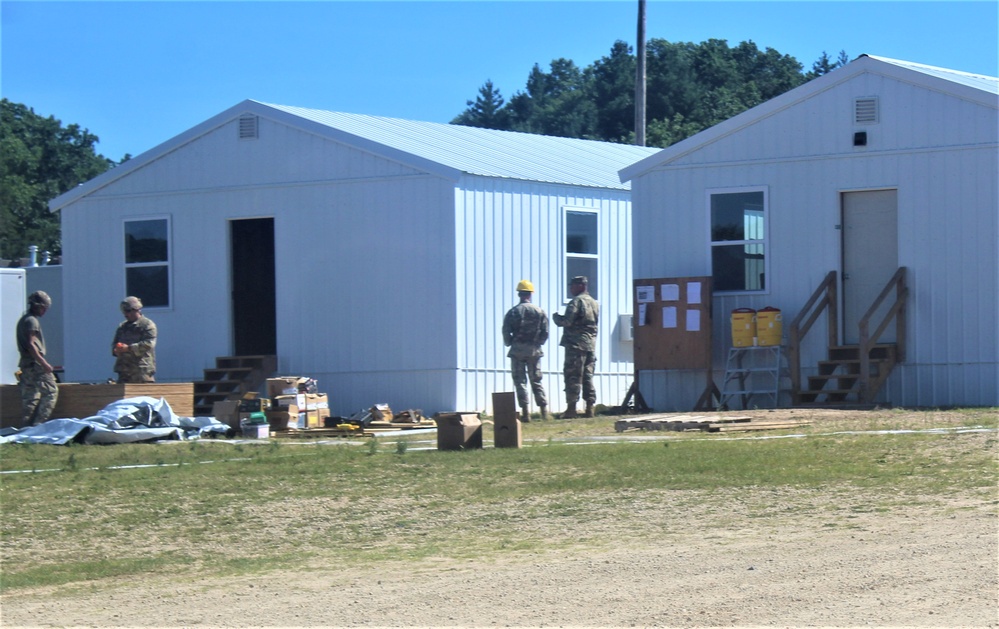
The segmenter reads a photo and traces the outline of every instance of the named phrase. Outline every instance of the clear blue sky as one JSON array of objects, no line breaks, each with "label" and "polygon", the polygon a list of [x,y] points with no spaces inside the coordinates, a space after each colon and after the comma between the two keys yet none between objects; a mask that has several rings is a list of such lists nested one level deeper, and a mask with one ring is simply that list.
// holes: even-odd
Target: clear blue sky
[{"label": "clear blue sky", "polygon": [[[569,58],[582,68],[607,55],[616,39],[635,44],[638,0],[536,2],[523,0],[485,1],[140,2],[12,2],[2,1],[2,57],[1,96],[29,106],[42,115],[81,125],[100,137],[99,152],[116,161],[128,152],[135,156],[247,98],[273,103],[446,123],[460,113],[488,78],[507,98],[523,87],[534,63],[547,70],[552,59]],[[647,0],[647,37],[698,43],[714,37],[734,45],[747,40],[795,57],[806,69],[825,51],[834,59],[842,49],[852,58],[865,53],[994,76],[999,75],[999,4],[995,0],[968,2],[675,1]]]}]

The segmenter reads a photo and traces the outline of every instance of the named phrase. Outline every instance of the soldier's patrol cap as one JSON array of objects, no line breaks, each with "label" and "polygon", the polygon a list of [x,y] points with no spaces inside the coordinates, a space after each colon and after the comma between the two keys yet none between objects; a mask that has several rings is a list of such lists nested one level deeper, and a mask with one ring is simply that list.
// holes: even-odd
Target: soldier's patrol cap
[{"label": "soldier's patrol cap", "polygon": [[142,302],[139,298],[132,296],[127,297],[121,302],[120,306],[123,311],[132,310],[141,310],[143,306]]},{"label": "soldier's patrol cap", "polygon": [[43,291],[36,291],[29,295],[28,300],[29,305],[40,305],[46,307],[46,308],[51,307],[52,301],[49,295]]},{"label": "soldier's patrol cap", "polygon": [[571,284],[579,284],[588,285],[588,278],[585,276],[576,276],[571,279]]}]

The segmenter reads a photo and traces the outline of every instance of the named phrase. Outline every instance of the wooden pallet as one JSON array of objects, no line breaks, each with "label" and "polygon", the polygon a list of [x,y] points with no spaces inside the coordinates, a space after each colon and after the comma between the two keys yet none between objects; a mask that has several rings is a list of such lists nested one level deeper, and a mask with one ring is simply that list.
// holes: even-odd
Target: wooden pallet
[{"label": "wooden pallet", "polygon": [[432,428],[436,428],[436,423],[432,422],[408,423],[396,423],[375,421],[359,429],[352,429],[337,427],[322,428],[292,429],[281,431],[271,431],[271,437],[276,438],[301,439],[307,439],[341,437],[369,437],[381,433]]},{"label": "wooden pallet", "polygon": [[[51,419],[68,418],[81,419],[95,415],[106,406],[120,400],[135,397],[165,398],[173,413],[182,417],[193,416],[193,383],[153,383],[99,384],[59,383],[58,388],[58,397]],[[0,390],[0,427],[21,427],[21,403],[18,385],[1,385]]]},{"label": "wooden pallet", "polygon": [[719,416],[665,415],[648,415],[639,417],[622,419],[615,422],[615,432],[623,432],[636,430],[657,431],[674,431],[679,432],[691,430],[696,430],[706,432],[722,432],[764,430],[773,430],[785,428],[793,428],[811,423],[803,420],[761,420],[746,416]]}]

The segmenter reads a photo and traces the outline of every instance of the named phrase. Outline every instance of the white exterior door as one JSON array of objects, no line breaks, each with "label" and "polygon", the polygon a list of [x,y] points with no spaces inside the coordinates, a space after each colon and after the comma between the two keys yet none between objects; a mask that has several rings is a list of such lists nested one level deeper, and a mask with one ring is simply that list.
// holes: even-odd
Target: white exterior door
[{"label": "white exterior door", "polygon": [[[859,343],[859,329],[858,324],[898,268],[897,189],[842,193],[843,260],[842,264],[843,324],[843,338],[846,345]],[[873,334],[884,318],[885,306],[871,318],[869,330]],[[892,343],[896,340],[894,322],[880,337],[879,342]],[[894,300],[892,295],[886,302],[889,306]]]}]

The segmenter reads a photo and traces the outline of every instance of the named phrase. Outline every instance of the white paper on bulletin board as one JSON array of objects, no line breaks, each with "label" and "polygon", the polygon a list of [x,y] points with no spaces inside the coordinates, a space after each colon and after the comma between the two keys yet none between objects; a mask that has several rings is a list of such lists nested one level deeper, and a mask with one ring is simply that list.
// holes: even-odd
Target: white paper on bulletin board
[{"label": "white paper on bulletin board", "polygon": [[701,330],[700,314],[700,310],[691,309],[686,311],[686,327],[687,331],[695,332]]},{"label": "white paper on bulletin board", "polygon": [[655,302],[655,286],[636,286],[636,298],[639,303]]},{"label": "white paper on bulletin board", "polygon": [[677,328],[677,307],[667,306],[662,308],[662,328]]},{"label": "white paper on bulletin board", "polygon": [[661,293],[662,301],[679,301],[679,284],[663,284],[661,287]]},{"label": "white paper on bulletin board", "polygon": [[688,297],[687,302],[690,304],[701,304],[701,282],[690,282],[687,286],[687,295]]},{"label": "white paper on bulletin board", "polygon": [[646,325],[647,315],[647,303],[640,303],[638,306],[638,325],[642,326]]}]

